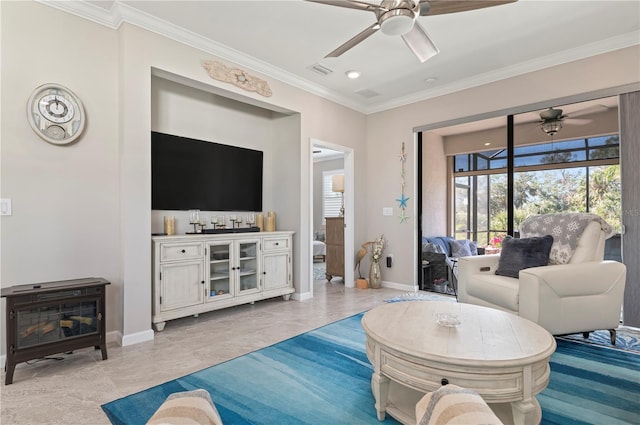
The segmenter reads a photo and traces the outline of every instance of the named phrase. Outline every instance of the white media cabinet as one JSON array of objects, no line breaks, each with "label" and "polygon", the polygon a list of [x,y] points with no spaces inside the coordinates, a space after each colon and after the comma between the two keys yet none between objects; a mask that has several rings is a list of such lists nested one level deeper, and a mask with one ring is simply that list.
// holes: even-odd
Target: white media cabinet
[{"label": "white media cabinet", "polygon": [[153,251],[153,307],[152,322],[156,331],[163,331],[166,321],[241,304],[252,303],[259,300],[280,296],[287,300],[294,291],[292,281],[292,237],[294,232],[281,231],[277,232],[260,232],[166,236],[156,236],[152,237]]}]

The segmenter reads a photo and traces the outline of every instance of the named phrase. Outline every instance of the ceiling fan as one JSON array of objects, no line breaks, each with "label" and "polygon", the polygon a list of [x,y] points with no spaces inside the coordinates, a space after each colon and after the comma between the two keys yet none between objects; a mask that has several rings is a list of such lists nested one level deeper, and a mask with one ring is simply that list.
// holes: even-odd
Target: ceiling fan
[{"label": "ceiling fan", "polygon": [[[567,115],[563,115],[563,110],[557,108],[549,107],[549,108],[539,113],[540,119],[539,125],[542,131],[544,131],[548,136],[553,136],[559,132],[562,129],[564,120],[570,120],[572,124],[579,125],[584,125],[590,123],[592,119],[583,119],[571,118]],[[608,109],[606,106],[600,105],[596,105],[576,112],[572,116],[578,116],[592,113]]]},{"label": "ceiling fan", "polygon": [[338,57],[364,40],[379,30],[384,34],[392,36],[401,35],[407,45],[422,63],[440,52],[424,29],[417,21],[417,16],[425,16],[460,12],[511,3],[518,0],[477,0],[473,1],[465,0],[383,0],[379,5],[360,0],[306,0],[312,2],[373,12],[376,16],[376,22],[324,57]]}]

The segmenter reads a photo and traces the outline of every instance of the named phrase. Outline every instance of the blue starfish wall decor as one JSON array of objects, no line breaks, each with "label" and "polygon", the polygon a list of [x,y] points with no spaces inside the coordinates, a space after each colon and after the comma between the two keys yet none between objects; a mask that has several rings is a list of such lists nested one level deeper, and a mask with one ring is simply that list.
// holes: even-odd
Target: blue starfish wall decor
[{"label": "blue starfish wall decor", "polygon": [[410,198],[405,196],[404,193],[403,193],[400,198],[396,198],[396,202],[397,200],[399,203],[399,207],[402,208],[406,208],[407,206],[407,202]]},{"label": "blue starfish wall decor", "polygon": [[405,196],[404,192],[405,188],[405,165],[407,158],[405,150],[405,144],[406,143],[402,142],[400,157],[400,162],[401,168],[400,172],[401,178],[401,194],[400,198],[396,198],[396,201],[399,202],[400,213],[399,217],[400,223],[404,223],[410,217],[406,215],[407,202],[410,198]]}]

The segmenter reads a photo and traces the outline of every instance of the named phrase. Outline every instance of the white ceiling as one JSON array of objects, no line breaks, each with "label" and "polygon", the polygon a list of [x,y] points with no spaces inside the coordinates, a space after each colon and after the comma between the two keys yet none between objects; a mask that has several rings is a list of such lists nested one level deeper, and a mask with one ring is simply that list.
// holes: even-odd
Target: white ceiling
[{"label": "white ceiling", "polygon": [[[115,28],[123,20],[189,44],[241,66],[304,89],[365,113],[375,112],[605,52],[640,44],[640,1],[520,0],[515,3],[453,14],[419,17],[419,21],[441,52],[424,63],[418,61],[399,36],[391,37],[378,32],[338,58],[323,59],[325,55],[376,21],[373,13],[297,0],[281,1],[165,1],[159,1],[59,1],[46,3]],[[323,77],[308,68],[318,63],[333,70],[332,74]],[[363,74],[357,81],[348,79],[344,72],[355,69]],[[370,90],[380,94],[368,98],[356,93],[362,90]],[[429,78],[436,78],[431,84],[424,81]],[[376,4],[380,0],[366,0]]]}]

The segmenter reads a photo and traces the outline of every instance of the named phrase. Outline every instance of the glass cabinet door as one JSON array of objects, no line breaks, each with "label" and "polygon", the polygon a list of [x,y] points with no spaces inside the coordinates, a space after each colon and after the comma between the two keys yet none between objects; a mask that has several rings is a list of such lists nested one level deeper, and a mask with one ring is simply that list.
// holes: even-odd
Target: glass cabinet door
[{"label": "glass cabinet door", "polygon": [[237,266],[239,283],[239,292],[252,291],[258,290],[259,279],[258,274],[258,241],[238,241],[238,262]]},{"label": "glass cabinet door", "polygon": [[209,275],[208,296],[210,300],[214,300],[220,297],[226,298],[233,295],[232,276],[231,272],[232,270],[231,242],[224,242],[220,243],[211,243],[208,247]]}]

